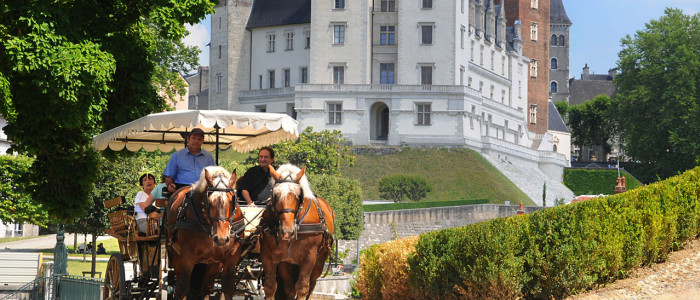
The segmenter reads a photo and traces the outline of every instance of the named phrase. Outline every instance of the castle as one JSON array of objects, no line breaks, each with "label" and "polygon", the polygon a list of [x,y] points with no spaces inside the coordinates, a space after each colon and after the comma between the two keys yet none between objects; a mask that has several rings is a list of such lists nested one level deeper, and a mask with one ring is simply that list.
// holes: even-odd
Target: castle
[{"label": "castle", "polygon": [[459,0],[445,1],[423,0],[400,1],[390,0],[225,0],[218,4],[211,20],[208,108],[250,111],[287,113],[298,120],[302,128],[310,126],[317,130],[340,130],[354,145],[443,146],[468,147],[494,159],[541,171],[556,181],[561,179],[563,168],[569,164],[567,147],[557,146],[570,143],[567,130],[554,132],[549,131],[550,109],[550,0]]}]

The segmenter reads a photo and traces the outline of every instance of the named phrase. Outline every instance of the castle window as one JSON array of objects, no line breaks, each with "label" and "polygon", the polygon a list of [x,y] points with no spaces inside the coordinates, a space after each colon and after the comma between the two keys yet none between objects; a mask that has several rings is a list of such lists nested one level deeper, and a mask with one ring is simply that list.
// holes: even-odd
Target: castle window
[{"label": "castle window", "polygon": [[550,84],[550,92],[551,94],[555,94],[558,93],[558,85],[556,81],[552,81]]},{"label": "castle window", "polygon": [[344,84],[344,66],[333,66],[333,84]]},{"label": "castle window", "polygon": [[531,40],[536,41],[538,40],[538,24],[534,22],[532,23],[531,24]]},{"label": "castle window", "polygon": [[286,35],[286,49],[284,50],[293,50],[294,32],[287,32]]},{"label": "castle window", "polygon": [[460,31],[461,36],[460,37],[460,45],[463,50],[464,48],[465,34],[466,28],[463,26],[461,26]]},{"label": "castle window", "polygon": [[396,11],[395,6],[395,1],[391,0],[382,0],[381,3],[381,11],[384,12],[392,12]]},{"label": "castle window", "polygon": [[434,25],[430,24],[422,24],[421,27],[421,44],[424,45],[429,45],[433,44],[433,29]]},{"label": "castle window", "polygon": [[290,69],[285,69],[283,70],[284,74],[284,86],[289,88],[291,80]]},{"label": "castle window", "polygon": [[425,9],[432,9],[433,7],[433,1],[431,0],[422,0],[422,8]]},{"label": "castle window", "polygon": [[395,26],[380,26],[380,44],[383,45],[395,45]]},{"label": "castle window", "polygon": [[558,39],[558,45],[561,46],[565,46],[565,39],[564,35],[560,35]]},{"label": "castle window", "polygon": [[337,9],[344,9],[345,7],[345,0],[334,0],[334,8]]},{"label": "castle window", "polygon": [[533,59],[530,64],[530,77],[536,78],[537,77],[538,65],[538,61]]},{"label": "castle window", "polygon": [[255,112],[267,112],[266,105],[256,105],[255,108]]},{"label": "castle window", "polygon": [[306,49],[310,48],[310,31],[311,30],[308,29],[304,30],[305,40],[305,47]]},{"label": "castle window", "polygon": [[221,92],[222,90],[222,86],[223,76],[221,74],[217,74],[216,76],[217,82],[217,92]]},{"label": "castle window", "polygon": [[529,113],[530,119],[530,123],[532,124],[536,124],[537,110],[537,105],[535,104],[531,104],[530,107]]},{"label": "castle window", "polygon": [[538,7],[538,0],[531,0],[531,8],[533,9],[537,9]]},{"label": "castle window", "polygon": [[420,67],[421,71],[421,84],[424,85],[432,85],[433,77],[433,66],[431,65],[429,66],[425,66],[425,65]]},{"label": "castle window", "polygon": [[300,71],[301,72],[300,77],[301,83],[308,83],[308,68],[304,67],[302,67]]},{"label": "castle window", "polygon": [[431,104],[429,103],[416,103],[416,124],[419,125],[431,125]]},{"label": "castle window", "polygon": [[327,104],[328,116],[328,124],[342,124],[342,103],[329,103]]},{"label": "castle window", "polygon": [[551,58],[551,64],[550,62],[551,68],[552,69],[556,69],[554,70],[558,69],[558,62],[556,58]]},{"label": "castle window", "polygon": [[276,34],[272,33],[271,33],[267,35],[268,44],[267,51],[270,52],[274,52],[275,50],[275,46]]},{"label": "castle window", "polygon": [[551,37],[550,44],[552,46],[557,46],[558,44],[557,40],[557,36],[556,35],[552,35]]},{"label": "castle window", "polygon": [[275,70],[270,70],[269,72],[268,70],[269,80],[269,87],[270,89],[275,88]]},{"label": "castle window", "polygon": [[395,64],[393,63],[380,63],[380,84],[394,84],[395,82]]},{"label": "castle window", "polygon": [[343,24],[335,24],[337,25],[333,25],[334,29],[334,44],[344,44],[345,36],[345,32],[346,26]]}]

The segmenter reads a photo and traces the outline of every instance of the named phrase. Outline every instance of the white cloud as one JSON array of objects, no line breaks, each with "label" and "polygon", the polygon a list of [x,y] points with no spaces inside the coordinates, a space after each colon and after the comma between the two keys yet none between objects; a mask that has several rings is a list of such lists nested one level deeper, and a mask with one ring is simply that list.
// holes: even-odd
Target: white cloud
[{"label": "white cloud", "polygon": [[204,66],[208,65],[209,57],[209,47],[205,46],[209,43],[210,38],[209,31],[206,25],[202,23],[191,25],[189,24],[185,24],[186,29],[189,31],[189,35],[188,35],[183,39],[183,43],[188,46],[193,46],[197,47],[202,51],[199,56],[199,63]]}]

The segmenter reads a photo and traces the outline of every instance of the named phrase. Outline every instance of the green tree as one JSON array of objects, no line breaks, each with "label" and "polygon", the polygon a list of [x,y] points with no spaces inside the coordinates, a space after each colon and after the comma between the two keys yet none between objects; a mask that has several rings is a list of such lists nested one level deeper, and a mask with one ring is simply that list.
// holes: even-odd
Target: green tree
[{"label": "green tree", "polygon": [[41,205],[34,201],[21,183],[26,178],[33,160],[25,156],[0,155],[0,220],[6,223],[27,223],[45,226],[48,222],[48,215]]},{"label": "green tree", "polygon": [[610,151],[612,147],[610,141],[615,137],[615,122],[612,115],[612,100],[606,95],[601,94],[589,101],[576,105],[568,106],[567,124],[571,131],[572,141],[581,149],[585,146],[589,146],[598,145],[602,146],[604,153],[601,154],[604,158]]},{"label": "green tree", "polygon": [[165,110],[166,102],[157,92],[172,85],[175,90],[182,90],[167,72],[175,73],[182,66],[181,61],[193,53],[184,50],[177,55],[163,47],[164,43],[182,50],[180,41],[186,33],[183,23],[195,23],[212,11],[214,3],[208,0],[179,1],[175,0],[97,1],[79,0],[61,1],[5,1],[0,3],[0,112],[9,121],[4,131],[13,143],[12,150],[35,157],[28,178],[33,183],[29,191],[35,201],[41,203],[51,216],[64,223],[85,214],[90,200],[89,196],[97,176],[98,157],[92,148],[91,139],[95,134],[152,112]]},{"label": "green tree", "polygon": [[633,37],[629,35],[622,39],[622,49],[619,53],[618,68],[620,73],[614,79],[618,87],[615,115],[620,125],[620,132],[626,154],[634,161],[640,161],[646,171],[657,176],[643,176],[663,179],[694,166],[696,159],[700,157],[700,143],[696,142],[700,134],[700,51],[700,14],[686,15],[679,9],[667,8],[663,16],[646,24],[645,29],[637,31]]},{"label": "green tree", "polygon": [[397,203],[402,201],[406,195],[406,181],[404,175],[390,175],[380,179],[378,186],[379,193],[381,198],[384,199],[391,200]]},{"label": "green tree", "polygon": [[345,178],[335,175],[310,175],[309,180],[315,193],[329,202],[334,211],[335,219],[334,225],[335,229],[334,235],[336,239],[351,240],[358,239],[363,228],[363,215],[361,195],[362,194],[359,181]]},{"label": "green tree", "polygon": [[[335,175],[340,173],[340,165],[345,164],[352,165],[354,161],[355,157],[347,144],[348,142],[338,130],[324,130],[320,132],[314,132],[312,127],[307,127],[299,136],[296,140],[282,142],[271,146],[275,151],[275,160],[277,164],[291,163],[300,167],[305,166],[310,174],[316,174]],[[256,162],[258,158],[253,158]]]},{"label": "green tree", "polygon": [[431,192],[432,188],[425,179],[419,176],[411,176],[406,187],[406,196],[409,200],[418,202],[423,198],[427,196],[427,193]]},{"label": "green tree", "polygon": [[567,119],[567,115],[569,107],[569,105],[567,101],[560,101],[555,103],[555,108],[556,106],[557,110],[561,116],[564,120],[565,122]]}]

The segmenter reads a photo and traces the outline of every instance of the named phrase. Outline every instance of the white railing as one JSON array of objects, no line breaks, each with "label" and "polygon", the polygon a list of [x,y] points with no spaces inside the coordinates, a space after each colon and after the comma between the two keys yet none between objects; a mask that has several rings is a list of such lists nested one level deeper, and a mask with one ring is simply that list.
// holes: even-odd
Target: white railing
[{"label": "white railing", "polygon": [[398,85],[376,84],[301,84],[296,86],[296,91],[319,92],[331,92],[335,91],[348,92],[400,92],[423,93],[439,92],[442,93],[467,93],[466,87],[462,86],[446,85]]},{"label": "white railing", "polygon": [[263,89],[249,90],[241,91],[239,97],[243,98],[246,97],[266,97],[284,95],[293,95],[296,87],[285,87],[283,88]]}]

